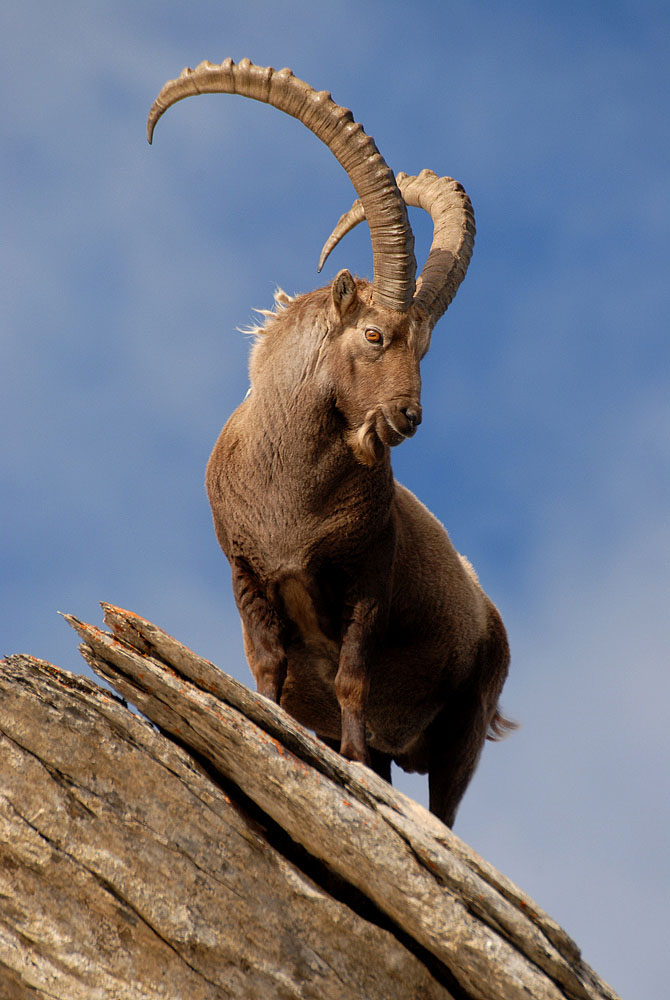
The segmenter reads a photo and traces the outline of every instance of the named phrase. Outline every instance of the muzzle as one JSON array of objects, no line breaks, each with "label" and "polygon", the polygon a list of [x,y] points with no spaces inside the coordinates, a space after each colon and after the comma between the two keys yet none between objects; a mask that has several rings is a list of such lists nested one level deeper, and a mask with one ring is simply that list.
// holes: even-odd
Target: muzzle
[{"label": "muzzle", "polygon": [[407,438],[413,436],[422,419],[422,409],[420,403],[406,397],[396,401],[382,403],[368,412],[362,424],[349,438],[349,442],[358,459],[367,465],[372,465],[383,457],[384,446],[394,447]]}]

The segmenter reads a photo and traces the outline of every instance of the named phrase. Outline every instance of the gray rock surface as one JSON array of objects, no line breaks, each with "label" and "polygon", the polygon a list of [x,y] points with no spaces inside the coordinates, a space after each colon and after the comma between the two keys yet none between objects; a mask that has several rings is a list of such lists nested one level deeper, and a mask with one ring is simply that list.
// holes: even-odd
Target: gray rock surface
[{"label": "gray rock surface", "polygon": [[255,694],[139,616],[103,604],[109,633],[66,616],[83,640],[82,653],[92,668],[147,718],[133,714],[121,700],[91,682],[28,656],[12,656],[0,664],[0,998],[124,999],[129,998],[339,998],[451,998],[611,1000],[616,995],[583,963],[576,945],[534,902],[427,812],[362,766],[345,761],[272,703]]}]

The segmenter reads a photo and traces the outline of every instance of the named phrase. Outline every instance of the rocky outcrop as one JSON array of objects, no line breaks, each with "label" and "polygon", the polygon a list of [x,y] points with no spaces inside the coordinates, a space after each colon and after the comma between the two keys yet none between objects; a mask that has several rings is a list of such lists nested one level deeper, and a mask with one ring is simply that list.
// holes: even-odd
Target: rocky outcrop
[{"label": "rocky outcrop", "polygon": [[273,704],[250,691],[143,618],[103,604],[108,632],[65,616],[82,638],[81,654],[118,694],[23,654],[1,661],[0,679],[0,997],[7,998],[212,1000],[225,997],[399,1000],[433,998],[460,1000],[612,1000],[614,993],[583,962],[576,944],[535,903],[430,814],[361,765],[345,761]]}]

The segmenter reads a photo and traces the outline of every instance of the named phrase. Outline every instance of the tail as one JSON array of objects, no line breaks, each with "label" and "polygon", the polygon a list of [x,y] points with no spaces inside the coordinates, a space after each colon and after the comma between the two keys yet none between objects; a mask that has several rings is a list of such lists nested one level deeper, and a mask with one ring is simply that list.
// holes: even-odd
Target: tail
[{"label": "tail", "polygon": [[487,664],[492,671],[492,675],[488,685],[488,707],[495,698],[496,708],[488,724],[486,739],[492,741],[498,741],[503,739],[510,733],[519,728],[519,723],[504,717],[497,702],[507,674],[510,660],[509,646],[506,631],[497,609],[489,603],[489,620],[488,641],[486,650]]},{"label": "tail", "polygon": [[489,724],[487,735],[487,739],[491,741],[498,741],[503,739],[512,732],[519,728],[519,723],[504,717],[497,709]]}]

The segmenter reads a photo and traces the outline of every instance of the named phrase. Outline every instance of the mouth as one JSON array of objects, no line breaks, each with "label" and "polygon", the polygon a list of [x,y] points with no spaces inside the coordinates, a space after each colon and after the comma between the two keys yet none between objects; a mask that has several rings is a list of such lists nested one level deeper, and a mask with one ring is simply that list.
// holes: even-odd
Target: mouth
[{"label": "mouth", "polygon": [[419,403],[402,407],[395,405],[383,404],[369,412],[361,426],[349,436],[349,443],[357,457],[363,464],[370,466],[382,459],[386,447],[394,447],[413,436],[421,420],[421,408]]},{"label": "mouth", "polygon": [[394,447],[401,443],[410,435],[399,428],[393,420],[380,413],[377,417],[374,428],[376,435],[383,444],[390,447]]},{"label": "mouth", "polygon": [[375,422],[375,427],[377,434],[382,442],[392,447],[413,436],[421,421],[421,408],[419,404],[404,406],[382,405],[377,413],[377,418]]}]

